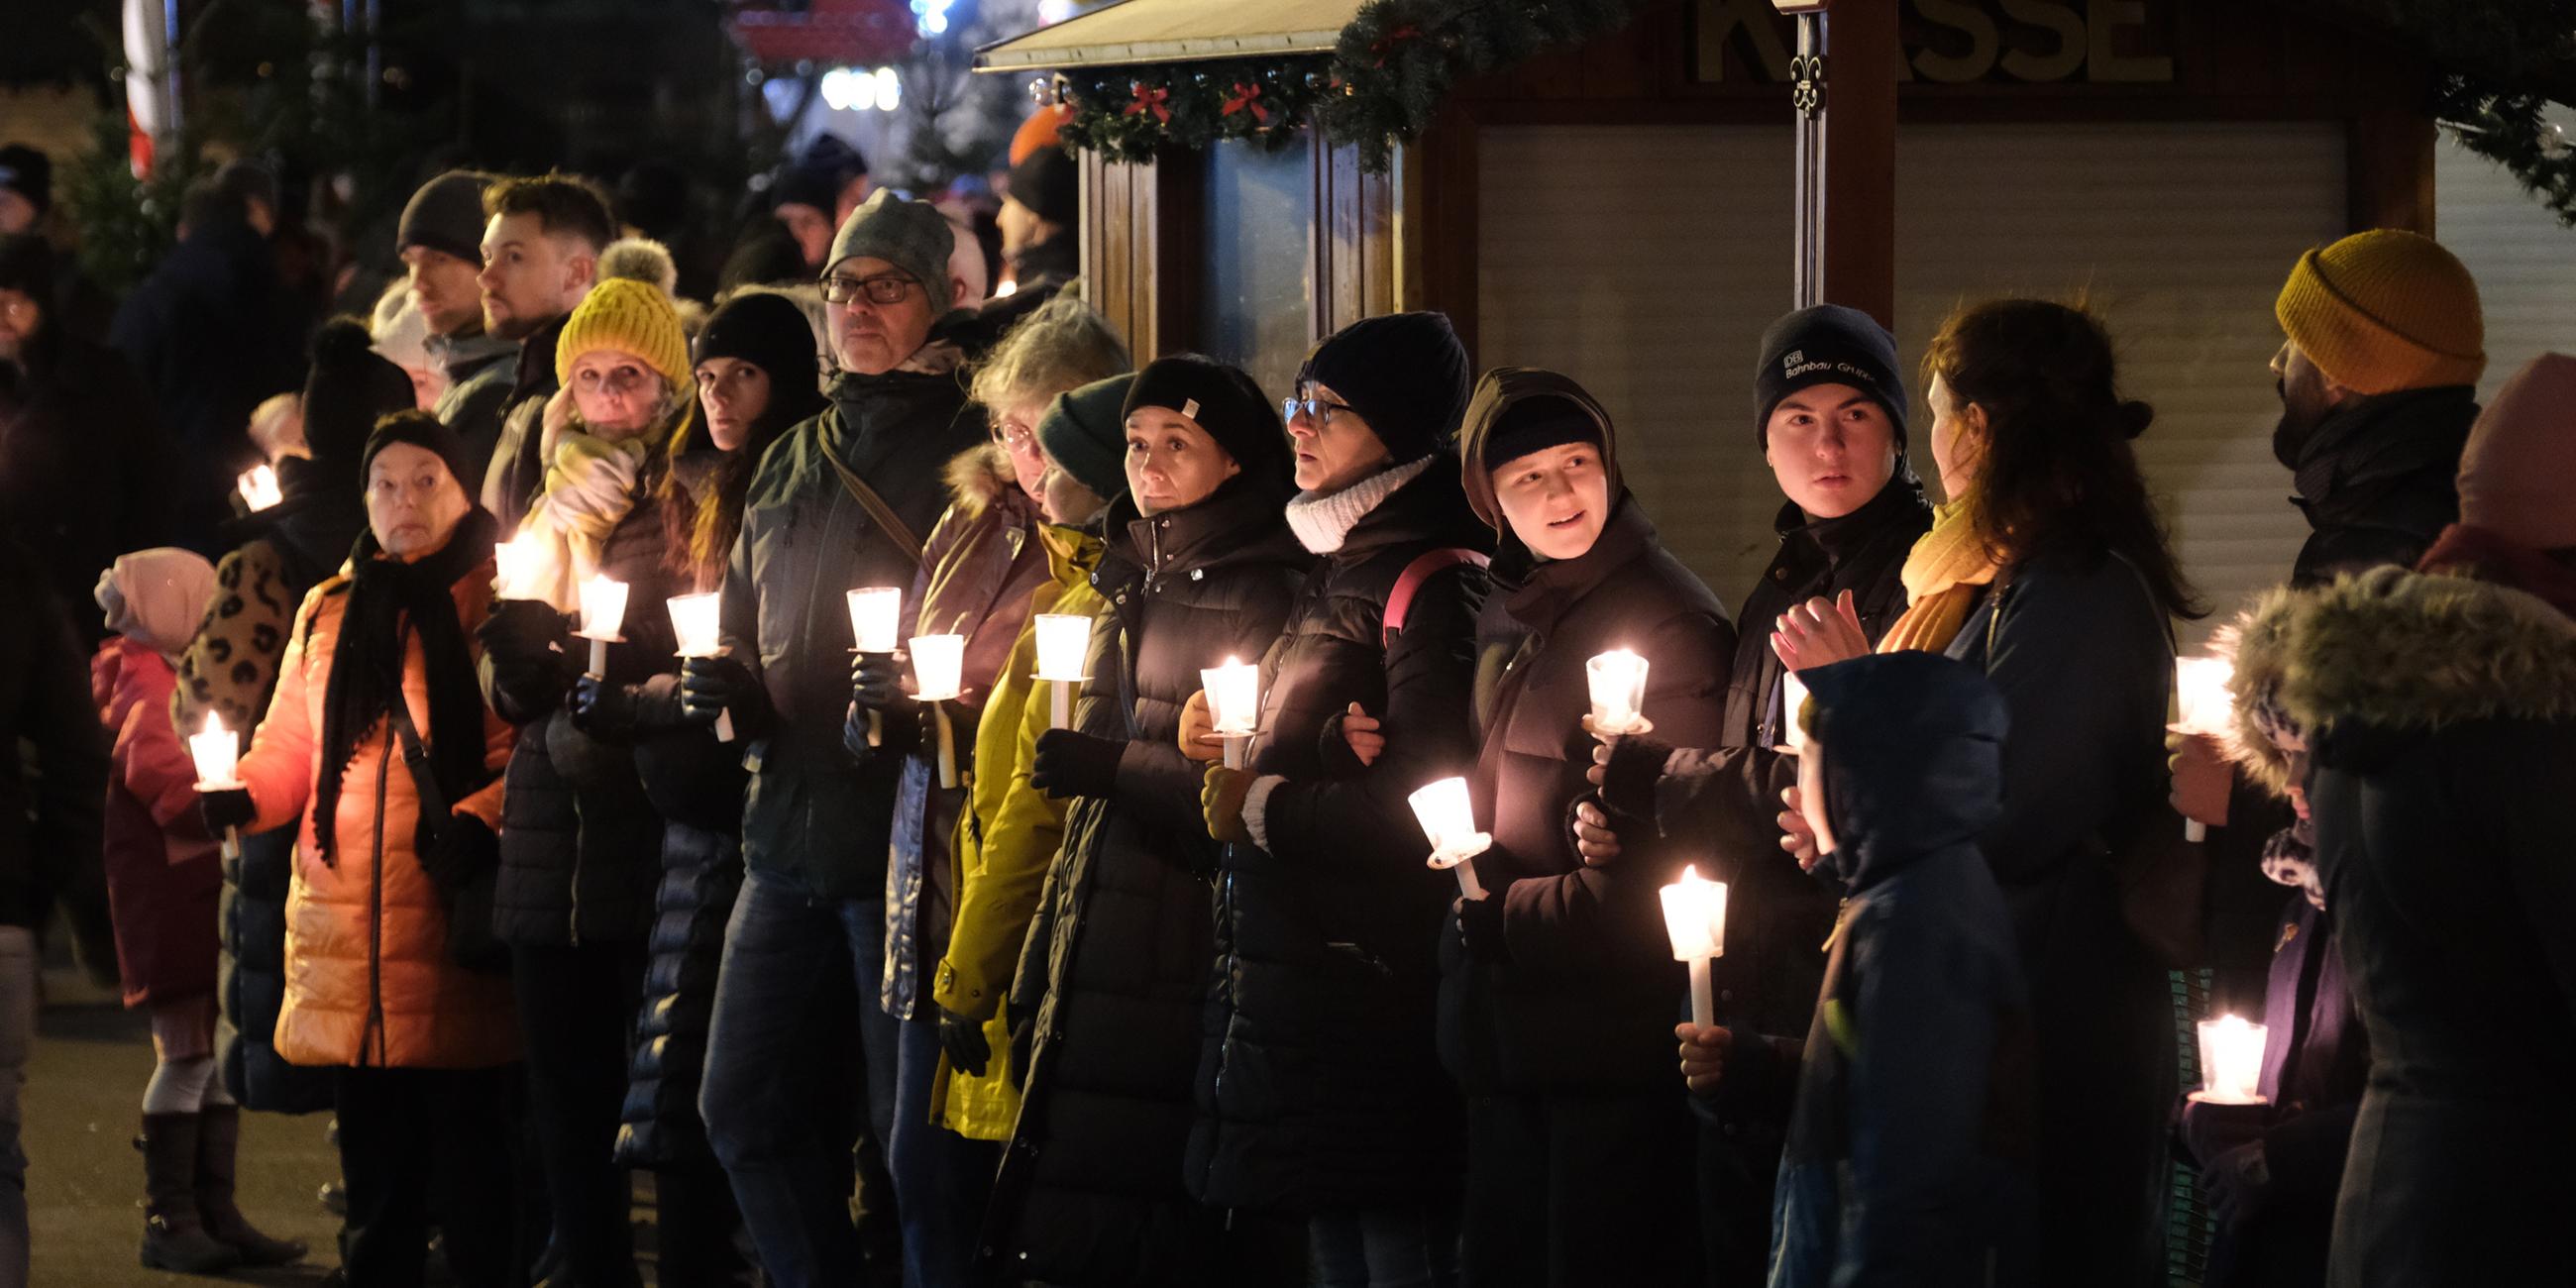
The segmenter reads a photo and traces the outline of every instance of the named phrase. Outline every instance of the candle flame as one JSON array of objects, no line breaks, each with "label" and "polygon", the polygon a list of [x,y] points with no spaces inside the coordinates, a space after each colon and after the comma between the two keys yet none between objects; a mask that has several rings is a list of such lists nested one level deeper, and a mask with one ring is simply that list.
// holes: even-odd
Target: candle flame
[{"label": "candle flame", "polygon": [[216,713],[210,710],[206,715],[202,732],[209,735],[224,733],[225,729]]}]

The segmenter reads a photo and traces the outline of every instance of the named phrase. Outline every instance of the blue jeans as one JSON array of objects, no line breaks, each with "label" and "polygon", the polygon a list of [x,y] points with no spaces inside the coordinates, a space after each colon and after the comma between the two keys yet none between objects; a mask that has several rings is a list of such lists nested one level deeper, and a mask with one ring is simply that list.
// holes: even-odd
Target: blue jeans
[{"label": "blue jeans", "polygon": [[901,1022],[897,1112],[888,1151],[904,1243],[906,1288],[965,1288],[971,1281],[974,1249],[1001,1155],[1001,1143],[970,1140],[929,1120],[929,1100],[941,1061],[935,1008],[922,1007],[934,1017]]},{"label": "blue jeans", "polygon": [[712,1148],[723,1164],[769,1279],[778,1288],[841,1287],[858,1281],[861,1259],[849,1207],[855,1122],[847,1056],[853,1038],[864,1075],[866,1123],[880,1141],[889,1140],[894,1119],[899,1024],[876,1004],[885,933],[883,901],[816,899],[791,877],[756,871],[748,874],[729,921],[715,994],[700,1107]]},{"label": "blue jeans", "polygon": [[1455,1288],[1460,1278],[1458,1213],[1454,1207],[1419,1206],[1352,1210],[1318,1215],[1309,1220],[1312,1288]]}]

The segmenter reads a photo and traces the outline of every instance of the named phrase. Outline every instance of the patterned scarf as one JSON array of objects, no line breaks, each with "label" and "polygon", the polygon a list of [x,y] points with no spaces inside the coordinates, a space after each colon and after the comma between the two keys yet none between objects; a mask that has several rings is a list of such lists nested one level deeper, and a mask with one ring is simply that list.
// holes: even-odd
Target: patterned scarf
[{"label": "patterned scarf", "polygon": [[1875,648],[1878,653],[1909,651],[1941,652],[1947,648],[1962,627],[1984,588],[1992,583],[2000,572],[1981,538],[1973,531],[1963,503],[1956,500],[1934,508],[1934,526],[1915,543],[1900,573],[1910,605]]}]

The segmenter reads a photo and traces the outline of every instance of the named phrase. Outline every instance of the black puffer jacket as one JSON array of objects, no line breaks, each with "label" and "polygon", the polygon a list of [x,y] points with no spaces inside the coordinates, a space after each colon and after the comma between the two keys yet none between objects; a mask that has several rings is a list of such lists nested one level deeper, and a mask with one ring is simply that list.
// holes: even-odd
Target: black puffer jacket
[{"label": "black puffer jacket", "polygon": [[1212,958],[1210,881],[1218,856],[1198,810],[1202,770],[1178,751],[1179,715],[1205,667],[1231,656],[1259,657],[1279,634],[1307,558],[1281,519],[1282,492],[1239,475],[1198,505],[1144,519],[1125,497],[1109,513],[1114,540],[1092,580],[1113,608],[1096,625],[1075,726],[1091,736],[1125,741],[1112,796],[1075,798],[1010,1003],[1016,1019],[1034,1006],[1035,1034],[1022,1111],[1000,1173],[985,1250],[1016,1277],[1071,1284],[1192,1284],[1210,1282],[1219,1227],[1182,1187],[1182,1163],[1192,1122],[1200,1024]]},{"label": "black puffer jacket", "polygon": [[[507,943],[529,947],[639,940],[651,926],[663,823],[642,791],[631,747],[592,736],[573,725],[563,697],[587,662],[588,641],[575,637],[550,678],[522,685],[499,683],[488,659],[483,668],[487,698],[496,711],[519,726],[519,740],[505,772],[500,867],[494,899],[494,934]],[[609,534],[601,555],[601,571],[631,588],[620,642],[608,647],[610,681],[636,683],[666,669],[677,645],[663,603],[677,588],[664,560],[665,537],[659,502],[648,491]]]},{"label": "black puffer jacket", "polygon": [[2313,530],[2296,558],[2293,581],[2301,586],[2322,584],[2338,573],[2384,565],[2413,566],[2445,527],[2459,518],[2456,479],[2461,454],[2478,409],[2472,386],[2449,386],[2364,397],[2342,406],[2301,435],[2285,427],[2275,435],[2275,457],[2294,472],[2298,504]]},{"label": "black puffer jacket", "polygon": [[[1492,535],[1467,507],[1454,458],[1441,454],[1377,504],[1306,577],[1283,634],[1264,660],[1264,712],[1250,762],[1265,791],[1256,844],[1226,846],[1217,887],[1217,963],[1187,1176],[1204,1204],[1306,1212],[1412,1203],[1427,1189],[1454,1188],[1461,1163],[1457,1095],[1439,1066],[1434,1041],[1438,935],[1456,883],[1424,863],[1428,848],[1405,798],[1424,783],[1465,772],[1475,756],[1467,709],[1473,691],[1475,623],[1488,580],[1474,562],[1451,564],[1422,581],[1391,644],[1382,633],[1388,598],[1406,569],[1427,552],[1488,550]],[[1340,740],[1338,717],[1353,701],[1382,718],[1390,743],[1378,763],[1363,770]]]},{"label": "black puffer jacket", "polygon": [[1439,1039],[1443,1058],[1470,1092],[1674,1092],[1672,1023],[1688,991],[1683,967],[1671,957],[1658,892],[1701,854],[1633,827],[1621,831],[1623,854],[1613,865],[1589,868],[1575,851],[1568,822],[1573,804],[1592,790],[1585,777],[1596,741],[1578,723],[1591,712],[1585,664],[1595,655],[1624,646],[1650,661],[1644,711],[1658,736],[1686,745],[1711,745],[1720,738],[1726,668],[1736,641],[1724,608],[1700,581],[1663,548],[1635,500],[1622,494],[1594,547],[1578,558],[1533,564],[1517,542],[1507,542],[1479,626],[1475,708],[1482,746],[1470,784],[1479,822],[1495,844],[1472,862],[1485,889],[1502,901],[1506,961],[1470,959],[1453,927],[1445,933]]},{"label": "black puffer jacket", "polygon": [[645,794],[664,823],[660,881],[638,1016],[635,1050],[616,1148],[618,1161],[629,1166],[656,1167],[714,1163],[697,1105],[725,929],[744,878],[738,832],[745,775],[738,743],[718,743],[708,729],[685,729],[652,737],[633,750]]}]

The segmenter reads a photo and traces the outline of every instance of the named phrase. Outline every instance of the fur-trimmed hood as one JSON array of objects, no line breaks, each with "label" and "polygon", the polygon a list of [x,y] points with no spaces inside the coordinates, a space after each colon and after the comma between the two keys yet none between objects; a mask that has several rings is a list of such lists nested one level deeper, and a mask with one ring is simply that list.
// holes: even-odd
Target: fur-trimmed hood
[{"label": "fur-trimmed hood", "polygon": [[2344,720],[2395,729],[2429,729],[2490,717],[2542,720],[2576,719],[2576,622],[2533,595],[2492,583],[2390,567],[2344,577],[2311,591],[2271,591],[2256,602],[2223,637],[2219,647],[2233,650],[2235,715],[2229,754],[2276,793],[2286,784],[2286,760],[2256,725],[2253,709],[2267,692],[2310,738]]},{"label": "fur-trimmed hood", "polygon": [[983,512],[1018,489],[1017,478],[1005,448],[997,443],[984,443],[968,449],[951,458],[944,470],[943,478],[956,508],[968,519],[980,517]]}]

